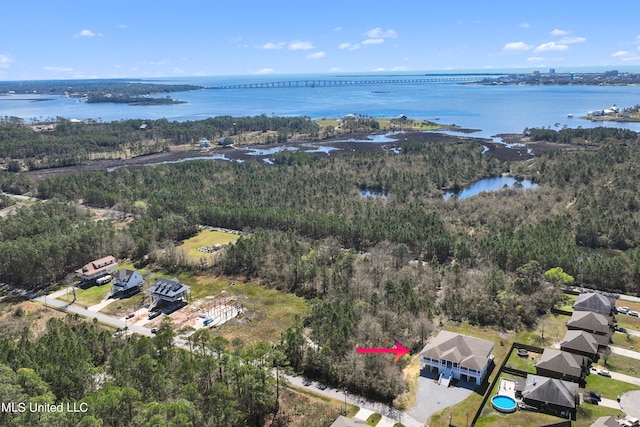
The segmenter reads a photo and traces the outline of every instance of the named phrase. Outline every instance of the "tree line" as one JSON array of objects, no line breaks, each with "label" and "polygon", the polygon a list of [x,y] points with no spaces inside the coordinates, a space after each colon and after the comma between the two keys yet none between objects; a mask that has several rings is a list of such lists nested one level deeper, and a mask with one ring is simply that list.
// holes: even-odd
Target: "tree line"
[{"label": "tree line", "polygon": [[[0,422],[3,426],[44,426],[49,427],[75,425],[84,427],[111,426],[151,427],[160,425],[177,427],[196,426],[226,427],[263,426],[267,418],[274,419],[279,411],[279,397],[284,384],[271,375],[271,368],[286,369],[286,362],[264,342],[244,349],[232,349],[226,340],[213,337],[207,329],[199,331],[189,338],[191,350],[177,349],[173,343],[175,334],[169,321],[164,321],[153,338],[139,337],[117,338],[93,322],[87,322],[75,316],[69,316],[64,319],[51,318],[39,337],[27,328],[17,338],[0,338],[0,398],[5,402],[24,403],[28,408],[24,411],[1,411]],[[69,405],[82,410],[57,412],[30,411],[28,405]]]}]

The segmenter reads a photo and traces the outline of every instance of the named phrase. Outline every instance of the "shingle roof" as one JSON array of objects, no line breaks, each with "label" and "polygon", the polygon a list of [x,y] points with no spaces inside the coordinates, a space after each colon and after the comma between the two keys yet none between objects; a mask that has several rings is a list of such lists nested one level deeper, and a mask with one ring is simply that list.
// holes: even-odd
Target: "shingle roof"
[{"label": "shingle roof", "polygon": [[581,377],[582,371],[582,367],[573,355],[567,352],[559,350],[546,348],[541,357],[535,366],[539,368],[555,372],[564,373],[577,378]]},{"label": "shingle roof", "polygon": [[611,302],[608,298],[603,295],[599,293],[584,293],[580,294],[576,302],[573,306],[574,311],[595,311],[600,312],[607,313],[611,312],[612,306]]},{"label": "shingle roof", "polygon": [[523,392],[523,399],[552,404],[568,408],[575,408],[575,398],[578,388],[577,384],[566,381],[528,374],[525,389]]},{"label": "shingle roof", "polygon": [[599,418],[590,425],[590,427],[620,427],[620,425],[617,421],[613,416],[604,416]]},{"label": "shingle roof", "polygon": [[598,350],[598,343],[595,338],[594,335],[581,330],[568,330],[564,338],[560,345],[561,348],[566,348],[588,353],[596,354]]},{"label": "shingle roof", "polygon": [[605,334],[610,332],[609,319],[605,316],[596,312],[586,311],[574,311],[570,320],[567,324],[568,327],[572,327],[589,331],[596,331]]},{"label": "shingle roof", "polygon": [[488,357],[493,348],[493,342],[486,340],[458,334],[447,331],[441,331],[433,340],[424,347],[420,354],[421,356],[439,360],[445,360],[457,363],[461,366],[477,370],[482,370],[486,365]]}]

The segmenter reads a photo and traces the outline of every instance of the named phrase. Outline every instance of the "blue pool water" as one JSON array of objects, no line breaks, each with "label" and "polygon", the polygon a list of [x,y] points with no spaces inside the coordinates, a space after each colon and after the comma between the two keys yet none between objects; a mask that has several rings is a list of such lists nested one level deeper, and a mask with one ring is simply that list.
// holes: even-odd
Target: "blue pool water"
[{"label": "blue pool water", "polygon": [[497,395],[492,398],[492,406],[497,410],[501,412],[511,412],[515,411],[517,405],[515,399],[509,396],[501,395]]}]

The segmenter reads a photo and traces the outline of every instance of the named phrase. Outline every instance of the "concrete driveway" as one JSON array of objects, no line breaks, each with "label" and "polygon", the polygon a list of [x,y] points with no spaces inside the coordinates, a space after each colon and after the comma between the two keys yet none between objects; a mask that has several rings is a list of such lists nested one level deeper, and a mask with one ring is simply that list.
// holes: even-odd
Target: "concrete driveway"
[{"label": "concrete driveway", "polygon": [[[415,407],[407,413],[420,422],[423,423],[434,414],[439,412],[446,408],[454,405],[465,399],[473,393],[472,386],[468,383],[458,383],[460,386],[445,387],[437,384],[437,376],[427,373],[423,373],[419,378],[418,390]],[[466,414],[457,414],[457,417],[464,416]]]}]

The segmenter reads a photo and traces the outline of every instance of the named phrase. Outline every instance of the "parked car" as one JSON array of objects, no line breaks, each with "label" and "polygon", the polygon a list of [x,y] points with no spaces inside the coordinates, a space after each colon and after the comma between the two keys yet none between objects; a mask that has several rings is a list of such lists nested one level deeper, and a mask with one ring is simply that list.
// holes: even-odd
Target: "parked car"
[{"label": "parked car", "polygon": [[597,373],[602,376],[607,377],[611,377],[611,373],[607,370],[599,370]]},{"label": "parked car", "polygon": [[589,396],[597,400],[597,401],[601,401],[601,397],[602,398],[600,394],[595,392],[596,391],[589,391]]},{"label": "parked car", "polygon": [[129,313],[128,315],[127,313],[126,319],[130,319],[134,317],[135,315],[135,313]]},{"label": "parked car", "polygon": [[323,384],[320,384],[316,387],[321,390],[325,390],[327,387],[327,386]]},{"label": "parked car", "polygon": [[622,307],[616,307],[616,311],[619,313],[627,314],[629,310],[629,308],[625,306],[620,306]]},{"label": "parked car", "polygon": [[158,332],[158,328],[152,328],[151,331],[152,334],[157,334]]},{"label": "parked car", "polygon": [[640,313],[639,313],[636,311],[629,311],[627,314],[631,316],[638,317],[640,317]]},{"label": "parked car", "polygon": [[618,332],[625,333],[628,331],[624,328],[616,325],[615,327],[614,325],[614,330]]},{"label": "parked car", "polygon": [[308,379],[304,379],[303,381],[303,385],[305,386],[309,386],[313,383]]},{"label": "parked car", "polygon": [[589,403],[594,405],[598,405],[599,401],[596,398],[588,396],[589,397],[585,397],[584,400],[585,403]]}]

